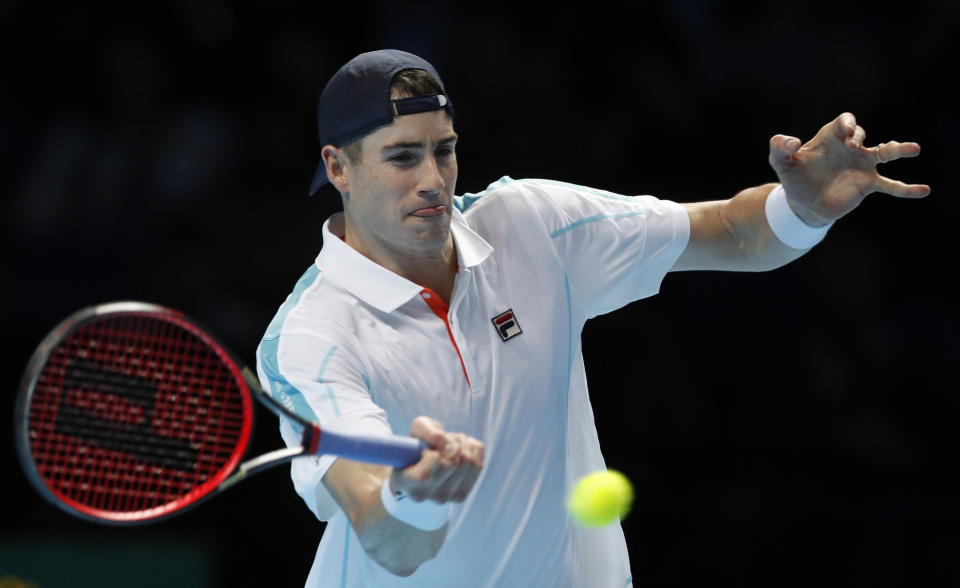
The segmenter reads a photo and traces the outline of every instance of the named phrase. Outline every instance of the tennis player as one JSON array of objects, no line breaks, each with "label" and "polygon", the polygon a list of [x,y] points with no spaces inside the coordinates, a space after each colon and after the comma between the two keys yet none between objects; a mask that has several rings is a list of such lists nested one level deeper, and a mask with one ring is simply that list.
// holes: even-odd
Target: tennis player
[{"label": "tennis player", "polygon": [[[573,481],[604,466],[588,396],[579,336],[586,320],[656,293],[667,272],[689,270],[765,271],[795,260],[823,239],[829,228],[874,191],[907,198],[926,196],[931,189],[884,178],[875,169],[881,163],[920,154],[917,143],[890,142],[868,148],[853,114],[841,114],[806,143],[787,135],[772,136],[768,159],[780,182],[745,189],[728,200],[683,204],[647,196],[630,197],[555,181],[499,179],[481,193],[456,196],[457,163],[453,105],[438,73],[426,60],[402,51],[384,50],[359,55],[334,74],[320,97],[318,111],[322,158],[309,193],[329,183],[342,197],[343,211],[324,222],[322,249],[268,327],[257,353],[259,378],[274,397],[329,429],[366,434],[410,433],[431,445],[417,464],[401,470],[327,457],[299,459],[292,464],[293,486],[317,518],[328,522],[306,583],[310,588],[353,586],[623,587],[633,585],[625,541],[619,523],[600,529],[579,529],[565,514],[564,499]],[[283,439],[296,445],[300,433],[288,422],[280,422]]]}]

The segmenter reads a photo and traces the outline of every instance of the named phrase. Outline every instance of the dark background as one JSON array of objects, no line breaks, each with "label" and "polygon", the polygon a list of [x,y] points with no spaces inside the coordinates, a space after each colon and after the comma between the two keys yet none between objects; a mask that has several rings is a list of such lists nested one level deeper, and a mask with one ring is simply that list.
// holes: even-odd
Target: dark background
[{"label": "dark background", "polygon": [[[928,200],[907,201],[876,195],[835,226],[824,243],[792,265],[767,274],[686,273],[667,276],[660,295],[591,322],[583,337],[597,424],[609,466],[622,470],[636,483],[637,501],[625,524],[636,586],[759,585],[957,585],[960,581],[960,510],[955,479],[958,315],[954,287],[957,212],[955,78],[959,5],[947,2],[865,3],[687,1],[497,7],[488,4],[306,3],[191,1],[53,4],[0,0],[0,184],[3,226],[0,253],[0,315],[7,352],[1,418],[10,426],[19,376],[37,342],[62,318],[84,305],[127,298],[177,307],[201,321],[248,362],[271,316],[320,249],[320,225],[339,205],[330,188],[312,200],[304,195],[318,159],[314,103],[329,75],[358,52],[389,47],[417,52],[438,67],[457,109],[459,192],[476,192],[503,175],[557,179],[630,194],[647,193],[681,202],[728,197],[744,187],[776,180],[766,162],[768,138],[779,131],[806,139],[843,111],[852,111],[868,132],[868,141],[917,140],[925,153],[881,168],[889,176],[934,187]],[[285,468],[262,475],[178,519],[142,529],[108,529],[72,519],[36,497],[21,473],[9,434],[0,453],[0,583],[18,578],[40,586],[302,586],[322,529],[296,497]],[[280,443],[274,419],[261,409],[253,455]]]}]

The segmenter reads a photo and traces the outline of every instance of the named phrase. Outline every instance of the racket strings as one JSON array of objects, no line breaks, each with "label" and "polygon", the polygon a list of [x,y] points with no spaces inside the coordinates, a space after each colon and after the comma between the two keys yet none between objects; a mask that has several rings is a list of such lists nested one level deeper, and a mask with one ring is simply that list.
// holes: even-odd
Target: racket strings
[{"label": "racket strings", "polygon": [[36,384],[30,409],[31,449],[40,474],[52,490],[84,507],[126,513],[161,508],[184,498],[218,474],[237,454],[237,446],[250,417],[237,381],[215,350],[179,324],[148,315],[96,320],[75,330],[51,355]]}]

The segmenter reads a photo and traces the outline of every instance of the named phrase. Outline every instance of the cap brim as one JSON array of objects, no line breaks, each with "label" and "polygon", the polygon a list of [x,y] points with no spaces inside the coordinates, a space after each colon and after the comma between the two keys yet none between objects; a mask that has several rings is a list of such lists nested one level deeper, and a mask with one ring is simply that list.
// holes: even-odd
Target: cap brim
[{"label": "cap brim", "polygon": [[329,182],[326,174],[325,163],[321,160],[315,173],[309,189],[308,196],[312,196],[324,185]]}]

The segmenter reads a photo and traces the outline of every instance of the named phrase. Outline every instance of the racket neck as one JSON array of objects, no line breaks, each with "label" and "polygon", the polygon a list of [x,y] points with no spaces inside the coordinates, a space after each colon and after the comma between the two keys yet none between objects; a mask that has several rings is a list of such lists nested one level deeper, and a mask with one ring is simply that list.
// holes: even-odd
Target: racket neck
[{"label": "racket neck", "polygon": [[319,426],[315,424],[311,424],[305,427],[302,436],[302,446],[306,455],[314,455],[318,453],[320,440],[322,432]]}]

